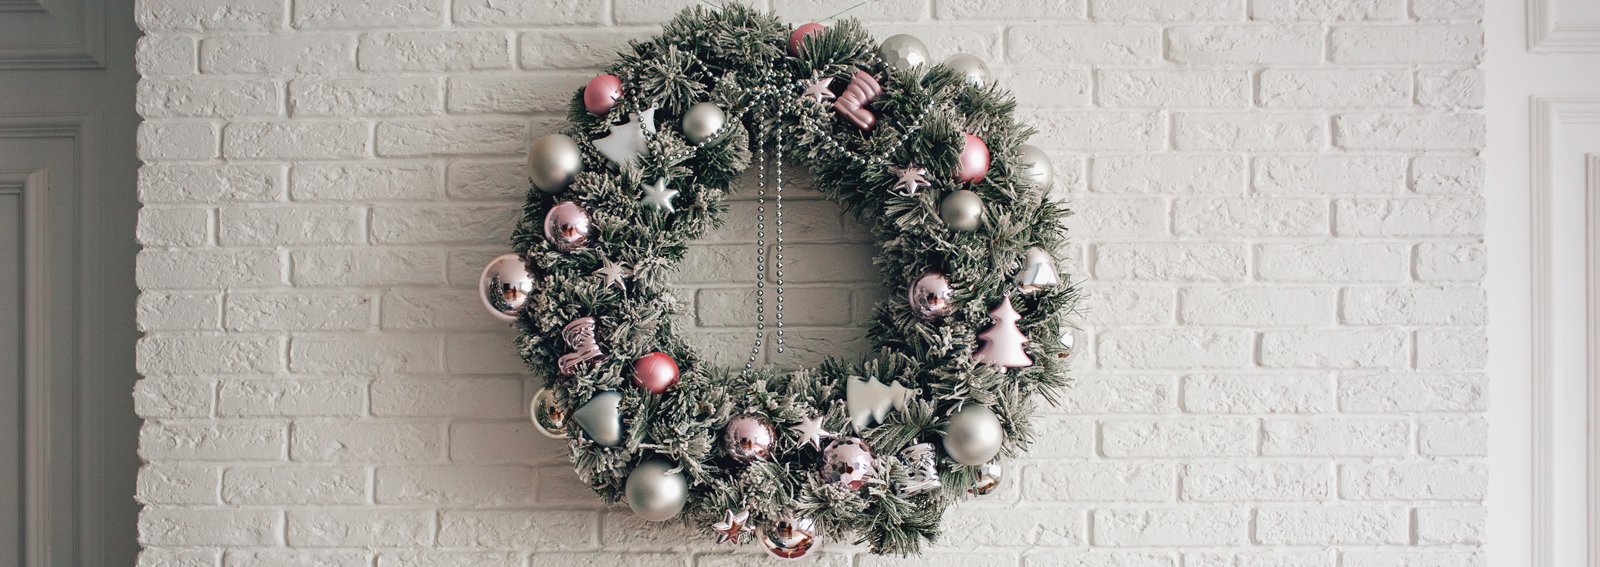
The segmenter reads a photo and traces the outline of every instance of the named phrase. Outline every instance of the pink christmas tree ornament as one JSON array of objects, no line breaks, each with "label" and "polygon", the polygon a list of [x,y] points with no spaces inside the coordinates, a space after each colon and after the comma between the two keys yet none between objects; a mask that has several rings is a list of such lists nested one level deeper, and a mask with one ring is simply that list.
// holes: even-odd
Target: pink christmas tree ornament
[{"label": "pink christmas tree ornament", "polygon": [[1030,340],[1015,326],[1021,317],[1011,304],[1009,292],[1001,304],[990,313],[995,323],[977,336],[985,343],[973,355],[974,359],[980,362],[1000,366],[1003,373],[1005,368],[1030,367],[1033,363],[1024,351],[1022,346]]}]

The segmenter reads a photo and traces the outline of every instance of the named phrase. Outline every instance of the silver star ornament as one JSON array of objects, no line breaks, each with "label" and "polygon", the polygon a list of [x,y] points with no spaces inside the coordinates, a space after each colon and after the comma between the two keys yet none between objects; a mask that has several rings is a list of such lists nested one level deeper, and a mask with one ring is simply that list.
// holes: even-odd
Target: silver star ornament
[{"label": "silver star ornament", "polygon": [[662,209],[669,214],[675,211],[671,201],[680,191],[668,189],[666,185],[667,178],[660,178],[652,184],[643,185],[639,186],[645,193],[640,203]]},{"label": "silver star ornament", "polygon": [[825,439],[834,438],[833,434],[824,429],[822,415],[813,418],[801,420],[800,424],[789,428],[800,436],[801,445],[811,445],[815,450],[822,451],[821,442]]},{"label": "silver star ornament", "polygon": [[803,92],[802,97],[811,99],[818,104],[825,104],[825,100],[831,100],[837,97],[829,88],[833,79],[825,77],[818,80],[811,85]]},{"label": "silver star ornament", "polygon": [[601,276],[605,279],[604,286],[615,286],[625,291],[626,287],[624,280],[625,270],[624,264],[613,261],[609,259],[603,259],[603,266],[593,273]]},{"label": "silver star ornament", "polygon": [[657,109],[653,107],[640,113],[630,113],[628,122],[611,126],[610,133],[605,137],[594,140],[594,145],[606,158],[620,166],[627,165],[646,149],[646,134],[653,135],[656,131],[654,120],[654,113]]},{"label": "silver star ornament", "polygon": [[899,176],[893,189],[904,192],[905,195],[914,195],[920,186],[924,187],[930,185],[925,176],[928,172],[925,168],[920,167],[913,163],[905,168],[889,168]]}]

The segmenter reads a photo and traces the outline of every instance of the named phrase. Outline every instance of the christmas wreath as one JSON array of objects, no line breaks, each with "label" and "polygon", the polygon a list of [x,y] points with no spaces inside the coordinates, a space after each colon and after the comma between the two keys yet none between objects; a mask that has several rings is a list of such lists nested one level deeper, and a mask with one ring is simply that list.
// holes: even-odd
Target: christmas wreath
[{"label": "christmas wreath", "polygon": [[[578,476],[608,502],[625,501],[640,517],[657,522],[676,518],[724,542],[754,539],[775,557],[808,555],[825,535],[869,544],[873,553],[909,554],[936,538],[945,507],[995,487],[1003,458],[1023,450],[1030,441],[1029,419],[1039,398],[1053,402],[1071,342],[1060,321],[1076,297],[1059,275],[1052,253],[1064,241],[1064,206],[1046,197],[1052,167],[1041,151],[1022,144],[1033,132],[1015,121],[1012,97],[992,84],[981,61],[961,54],[940,65],[927,63],[927,49],[912,36],[893,36],[878,46],[855,21],[790,28],[772,15],[731,5],[683,11],[651,40],[633,42],[616,63],[572,97],[567,134],[542,137],[529,148],[530,194],[512,238],[514,253],[497,258],[485,269],[480,290],[491,314],[519,328],[518,353],[547,383],[533,399],[533,421],[548,435],[567,439]],[[805,162],[823,194],[868,222],[882,251],[874,259],[893,298],[877,304],[870,333],[873,355],[784,373],[755,363],[728,370],[707,365],[677,332],[669,277],[691,241],[718,224],[730,180],[753,164],[762,170],[756,344],[783,350],[782,162]],[[769,161],[777,191],[766,193]],[[770,209],[775,233],[765,233]]]}]

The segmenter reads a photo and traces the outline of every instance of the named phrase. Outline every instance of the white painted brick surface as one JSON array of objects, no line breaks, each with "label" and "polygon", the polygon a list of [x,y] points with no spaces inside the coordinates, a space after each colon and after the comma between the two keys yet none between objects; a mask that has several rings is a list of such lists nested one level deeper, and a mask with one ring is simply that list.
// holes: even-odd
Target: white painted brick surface
[{"label": "white painted brick surface", "polygon": [[[1065,264],[1085,293],[1084,311],[1068,320],[1077,339],[1072,388],[1034,418],[1035,449],[1010,462],[998,492],[949,511],[944,540],[921,559],[876,558],[835,540],[817,562],[831,566],[1068,567],[1483,567],[1488,397],[1483,184],[1483,3],[1478,0],[884,0],[853,10],[878,37],[907,32],[923,38],[938,61],[959,50],[984,57],[1057,167],[1055,194],[1077,209]],[[631,40],[647,38],[690,0],[512,2],[503,0],[151,0],[140,3],[139,183],[140,380],[133,389],[145,465],[137,482],[143,567],[589,565],[724,567],[768,564],[749,550],[733,553],[599,503],[573,475],[563,447],[535,433],[524,401],[539,386],[510,351],[511,333],[481,313],[474,286],[483,263],[501,252],[527,190],[522,154],[530,140],[559,129],[569,96]],[[801,189],[789,204],[791,364],[862,352],[877,288],[869,233],[834,207]],[[693,246],[677,280],[689,337],[712,360],[739,363],[750,336],[754,204],[736,193],[726,226]],[[760,4],[799,24],[849,7],[771,0]]]}]

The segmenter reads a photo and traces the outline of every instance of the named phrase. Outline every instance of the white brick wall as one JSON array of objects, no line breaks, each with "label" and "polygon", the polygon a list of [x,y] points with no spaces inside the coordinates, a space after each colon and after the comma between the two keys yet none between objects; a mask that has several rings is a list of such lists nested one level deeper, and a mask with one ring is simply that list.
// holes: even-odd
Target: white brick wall
[{"label": "white brick wall", "polygon": [[[1486,424],[1483,164],[1481,0],[884,0],[854,10],[877,34],[916,33],[941,57],[960,49],[985,57],[1056,161],[1059,193],[1078,210],[1068,268],[1084,284],[1074,388],[1036,419],[1042,442],[1025,458],[1010,463],[1000,492],[950,511],[945,539],[920,564],[958,566],[1342,567],[1483,565]],[[472,289],[483,262],[502,251],[525,187],[520,157],[529,139],[557,129],[568,96],[628,40],[647,36],[689,0],[402,0],[145,0],[140,3],[141,194],[139,281],[141,441],[142,566],[745,565],[757,560],[598,505],[567,467],[564,448],[532,432],[523,401],[537,387],[509,350],[510,333],[481,313]],[[865,350],[863,331],[878,292],[869,235],[801,182],[788,204],[790,364]],[[753,203],[734,201],[728,227],[694,248],[680,279],[693,338],[716,362],[736,363],[749,343]],[[794,24],[822,17],[856,2],[767,1]],[[914,564],[833,543],[820,562],[863,567]]]}]

